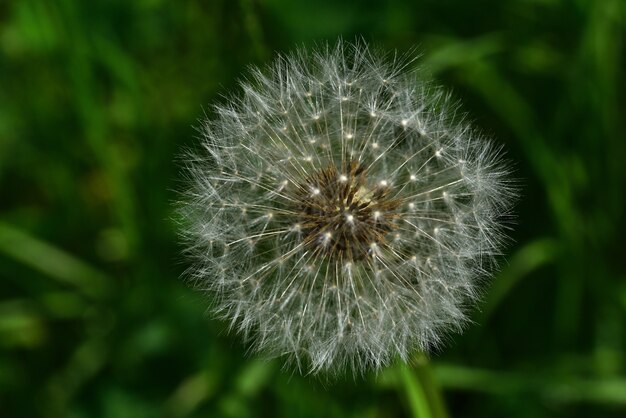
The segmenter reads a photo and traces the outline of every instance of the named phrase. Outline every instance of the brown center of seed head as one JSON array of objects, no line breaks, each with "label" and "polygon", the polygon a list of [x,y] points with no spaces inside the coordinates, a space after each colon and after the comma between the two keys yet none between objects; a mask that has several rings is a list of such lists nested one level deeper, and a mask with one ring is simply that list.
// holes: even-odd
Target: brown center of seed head
[{"label": "brown center of seed head", "polygon": [[330,165],[326,168],[312,174],[299,184],[295,198],[300,219],[299,224],[305,244],[316,253],[324,254],[333,259],[348,262],[361,260],[373,255],[382,246],[386,245],[385,236],[396,227],[395,222],[398,216],[396,210],[401,202],[391,196],[391,188],[383,181],[376,184],[369,184],[365,168],[354,160],[345,164],[345,169],[341,171],[334,165]]}]

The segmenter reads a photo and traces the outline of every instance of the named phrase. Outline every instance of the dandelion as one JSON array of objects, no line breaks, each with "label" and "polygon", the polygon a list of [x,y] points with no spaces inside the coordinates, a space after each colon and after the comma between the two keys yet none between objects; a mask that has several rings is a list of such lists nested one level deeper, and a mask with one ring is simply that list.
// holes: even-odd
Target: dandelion
[{"label": "dandelion", "polygon": [[214,312],[224,318],[258,350],[272,356],[286,356],[299,370],[309,372],[378,369],[396,358],[407,360],[417,350],[427,351],[437,346],[450,330],[459,330],[466,322],[465,310],[477,297],[478,285],[487,274],[503,239],[501,224],[509,209],[512,193],[500,152],[455,114],[456,108],[441,89],[419,80],[420,73],[409,69],[412,59],[378,52],[359,42],[352,44],[340,42],[335,46],[325,46],[312,51],[303,50],[278,58],[267,70],[253,69],[248,80],[242,82],[242,93],[215,108],[216,117],[202,123],[202,150],[191,155],[186,170],[191,185],[179,209],[186,223],[183,234],[194,262],[187,275],[193,283],[212,296]]}]

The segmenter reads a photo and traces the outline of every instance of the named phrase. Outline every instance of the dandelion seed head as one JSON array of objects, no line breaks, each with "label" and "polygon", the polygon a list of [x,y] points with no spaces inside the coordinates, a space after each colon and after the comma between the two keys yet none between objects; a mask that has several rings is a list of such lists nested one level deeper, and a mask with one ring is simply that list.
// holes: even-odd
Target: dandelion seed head
[{"label": "dandelion seed head", "polygon": [[414,351],[435,349],[450,330],[460,330],[466,321],[464,311],[476,298],[481,283],[503,243],[502,222],[506,220],[514,194],[500,150],[455,116],[456,110],[445,91],[419,80],[411,59],[370,49],[364,43],[338,43],[282,56],[265,70],[255,69],[242,85],[242,94],[215,108],[215,117],[202,122],[202,150],[191,155],[186,170],[191,184],[178,210],[185,222],[182,234],[194,263],[188,272],[189,280],[212,296],[214,313],[229,321],[233,329],[249,340],[253,348],[270,356],[283,356],[303,372],[341,372],[348,369],[358,373],[384,366],[396,358],[407,360]]}]

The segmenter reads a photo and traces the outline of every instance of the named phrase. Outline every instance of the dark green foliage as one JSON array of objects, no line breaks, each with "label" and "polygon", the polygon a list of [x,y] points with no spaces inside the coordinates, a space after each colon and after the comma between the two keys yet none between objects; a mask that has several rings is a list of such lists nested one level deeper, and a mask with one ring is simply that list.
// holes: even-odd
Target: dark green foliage
[{"label": "dark green foliage", "polygon": [[[622,0],[485,0],[475,1],[299,2],[288,0],[137,1],[16,0],[0,2],[0,417],[347,417],[444,416],[475,417],[619,417],[626,412],[626,271],[624,261],[626,183],[625,4]],[[182,181],[175,158],[185,146],[194,146],[194,126],[209,104],[233,89],[248,63],[266,63],[274,52],[340,36],[350,40],[359,35],[388,49],[418,47],[423,56],[419,62],[442,84],[452,87],[480,128],[504,145],[523,185],[512,243],[479,309],[471,317],[477,322],[462,335],[451,336],[446,348],[412,370],[398,366],[377,376],[328,382],[281,371],[281,360],[267,362],[248,356],[238,338],[229,336],[224,323],[205,317],[206,300],[178,279],[186,265],[177,243],[172,205]]]}]

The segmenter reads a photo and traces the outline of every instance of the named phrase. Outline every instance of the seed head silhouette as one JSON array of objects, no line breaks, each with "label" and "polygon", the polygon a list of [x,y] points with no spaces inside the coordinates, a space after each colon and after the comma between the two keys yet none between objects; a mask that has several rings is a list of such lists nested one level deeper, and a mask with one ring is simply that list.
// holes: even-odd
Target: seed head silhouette
[{"label": "seed head silhouette", "polygon": [[411,58],[373,50],[363,43],[337,43],[278,57],[268,69],[252,69],[249,78],[242,82],[242,93],[215,107],[215,117],[202,122],[200,150],[187,156],[186,171],[190,186],[179,208],[185,224],[182,233],[193,263],[186,277],[211,295],[213,313],[225,318],[257,350],[271,356],[283,356],[303,372],[339,372],[349,369],[357,373],[384,366],[396,357],[407,361],[414,351],[434,349],[450,330],[459,330],[466,322],[466,308],[476,300],[481,281],[489,274],[504,237],[502,231],[514,192],[500,150],[479,134],[458,113],[446,92],[424,81]]}]

